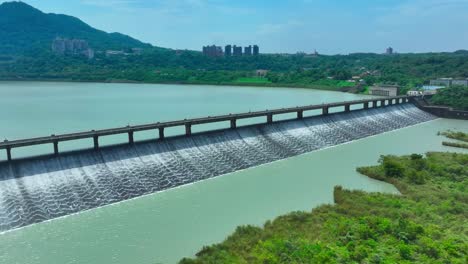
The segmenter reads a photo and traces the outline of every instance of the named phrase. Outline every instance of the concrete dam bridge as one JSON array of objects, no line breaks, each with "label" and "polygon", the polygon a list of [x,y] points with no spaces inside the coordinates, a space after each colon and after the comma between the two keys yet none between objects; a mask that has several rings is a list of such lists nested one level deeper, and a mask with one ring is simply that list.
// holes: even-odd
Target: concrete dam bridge
[{"label": "concrete dam bridge", "polygon": [[[232,172],[291,157],[435,119],[434,115],[421,110],[412,104],[413,97],[402,96],[297,107],[193,119],[76,133],[2,142],[0,148],[7,152],[7,160],[0,162],[0,232],[10,230],[152,193],[203,180]],[[16,159],[12,154],[12,149],[50,143],[52,155]],[[94,145],[90,149],[59,153],[59,142],[93,138]],[[103,147],[99,145],[99,137],[128,133],[128,144]],[[229,127],[192,134],[192,126],[228,121]],[[134,133],[154,129],[157,140],[138,142],[134,141]],[[239,119],[265,117],[265,123],[238,127]],[[170,137],[165,135],[165,128],[185,127],[185,135]],[[275,121],[275,115],[295,113],[295,119]],[[305,116],[306,111],[320,110],[318,116]]]},{"label": "concrete dam bridge", "polygon": [[362,105],[363,109],[382,107],[397,104],[408,103],[411,97],[405,96],[398,97],[390,97],[382,99],[364,100],[351,101],[298,107],[278,109],[227,115],[192,119],[149,124],[100,130],[96,130],[60,135],[53,135],[45,137],[27,139],[11,141],[6,140],[0,143],[0,149],[6,150],[7,154],[7,160],[12,162],[12,149],[22,147],[46,144],[53,144],[54,148],[54,155],[59,155],[59,142],[85,139],[92,138],[94,142],[94,149],[99,150],[99,137],[122,134],[128,134],[128,143],[131,144],[135,143],[134,138],[134,133],[142,131],[155,130],[159,131],[159,139],[165,139],[165,128],[176,127],[181,126],[185,127],[185,136],[192,136],[192,126],[196,125],[222,122],[229,121],[231,130],[237,128],[237,121],[241,119],[246,119],[260,117],[266,117],[266,123],[269,124],[273,123],[273,116],[282,114],[297,113],[297,119],[304,119],[304,112],[314,110],[322,110],[322,115],[328,115],[331,108],[342,108],[342,112],[351,112],[351,106],[358,105]]}]

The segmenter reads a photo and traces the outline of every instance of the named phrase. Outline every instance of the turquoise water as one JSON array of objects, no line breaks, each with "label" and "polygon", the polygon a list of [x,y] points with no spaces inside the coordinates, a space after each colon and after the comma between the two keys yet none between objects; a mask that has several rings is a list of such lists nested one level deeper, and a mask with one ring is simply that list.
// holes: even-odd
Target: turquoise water
[{"label": "turquoise water", "polygon": [[[3,108],[0,112],[0,140],[10,140],[100,129],[183,119],[262,110],[359,99],[367,96],[335,92],[305,89],[213,86],[187,85],[123,84],[87,83],[12,82],[0,82],[0,104]],[[53,150],[51,145],[13,149],[13,157],[49,153]],[[61,143],[60,151],[92,147],[92,139]],[[126,142],[127,134],[100,138],[101,145],[105,145]],[[135,139],[139,140],[156,138],[157,130],[135,133]],[[228,122],[224,123],[198,126],[193,127],[194,132],[212,128],[229,127]],[[184,128],[170,128],[165,132],[169,135],[184,133]],[[239,125],[266,121],[261,118],[249,120],[241,120]],[[283,115],[274,118],[279,119],[291,117],[291,115]],[[5,159],[5,153],[0,152],[0,159]]]},{"label": "turquoise water", "polygon": [[[36,263],[40,264],[87,263],[174,263],[182,257],[194,255],[204,245],[220,242],[233,232],[236,226],[246,224],[260,225],[276,216],[297,210],[309,210],[317,205],[333,202],[333,186],[341,185],[347,188],[384,192],[397,192],[393,186],[367,178],[354,172],[357,166],[375,164],[381,154],[405,154],[439,150],[455,150],[441,145],[443,138],[436,135],[439,130],[454,129],[468,131],[468,122],[440,119],[433,121],[364,139],[262,166],[230,174],[209,180],[109,206],[30,226],[0,235],[0,263]],[[281,93],[271,97],[270,106],[258,105],[259,109],[281,105],[282,98],[275,96],[289,97],[291,106],[295,102],[292,94],[297,92],[298,105],[316,103],[328,97],[332,100],[340,100],[341,96],[350,97],[344,100],[356,99],[352,95],[304,90],[260,89],[255,88],[221,87],[221,89],[245,89],[259,97],[271,93]],[[16,113],[23,106],[10,104],[13,115],[23,118],[21,122],[13,122],[6,131],[23,131],[29,116]],[[24,132],[27,137],[43,130],[32,126]],[[76,113],[70,116],[76,121],[83,116],[79,107],[75,107]],[[105,120],[113,122],[118,122],[117,116]],[[82,84],[53,84],[77,86],[79,90]],[[93,125],[99,125],[98,120],[91,118]],[[242,101],[235,105],[242,111]],[[85,128],[85,117],[79,124]],[[7,125],[2,121],[2,134]],[[182,87],[183,91],[197,87]],[[202,89],[213,89],[216,87],[202,87]],[[310,99],[303,98],[310,92]],[[31,124],[42,124],[32,120]],[[28,83],[20,83],[23,88]],[[187,110],[181,114],[191,114]],[[64,132],[69,128],[61,127]],[[95,113],[101,112],[94,108]],[[151,108],[150,104],[144,107]]]}]

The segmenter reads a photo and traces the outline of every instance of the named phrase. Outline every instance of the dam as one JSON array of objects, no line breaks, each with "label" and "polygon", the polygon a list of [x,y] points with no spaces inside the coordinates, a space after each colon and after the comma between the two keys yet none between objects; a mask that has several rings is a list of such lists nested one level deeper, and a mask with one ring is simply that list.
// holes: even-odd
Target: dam
[{"label": "dam", "polygon": [[131,144],[135,143],[134,134],[141,131],[155,130],[159,130],[159,140],[165,139],[165,129],[169,128],[182,126],[185,127],[185,136],[192,136],[192,126],[196,125],[211,124],[226,121],[230,121],[230,129],[236,129],[238,120],[255,118],[260,117],[266,117],[267,124],[272,124],[274,115],[297,113],[297,119],[303,119],[305,111],[320,110],[322,115],[328,115],[331,108],[341,108],[345,112],[350,112],[352,107],[358,105],[362,105],[363,109],[368,109],[372,103],[372,108],[383,107],[396,104],[408,103],[410,100],[415,101],[415,97],[402,96],[384,98],[379,100],[373,99],[349,101],[306,106],[259,111],[245,113],[224,115],[218,116],[179,120],[177,121],[161,122],[149,124],[106,129],[58,135],[53,134],[51,136],[11,141],[5,139],[0,145],[0,149],[6,149],[7,161],[12,161],[12,149],[15,148],[53,143],[54,151],[54,155],[59,155],[59,142],[78,140],[92,138],[95,150],[99,150],[99,137],[123,134],[128,134],[128,143]]},{"label": "dam", "polygon": [[47,156],[0,163],[0,231],[6,231],[95,208],[125,200],[191,183],[298,155],[432,120],[436,117],[419,109],[410,103],[370,108],[365,106],[363,110],[348,111],[348,106],[343,113],[332,113],[324,112],[322,116],[303,117],[293,120],[277,122],[269,122],[260,125],[241,127],[196,134],[189,136],[168,138],[160,141],[136,142],[130,144],[73,152],[52,156]]}]

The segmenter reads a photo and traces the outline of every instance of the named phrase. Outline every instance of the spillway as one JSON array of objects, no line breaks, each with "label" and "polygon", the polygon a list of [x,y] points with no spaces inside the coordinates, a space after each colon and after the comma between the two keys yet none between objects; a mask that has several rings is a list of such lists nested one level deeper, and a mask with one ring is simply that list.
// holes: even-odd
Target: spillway
[{"label": "spillway", "polygon": [[247,127],[198,134],[190,137],[169,138],[165,140],[104,148],[97,151],[88,150],[64,154],[54,157],[43,157],[0,164],[0,232],[6,231],[36,223],[164,190],[294,156],[428,121],[437,118],[417,108],[411,104],[400,105],[328,115]]}]

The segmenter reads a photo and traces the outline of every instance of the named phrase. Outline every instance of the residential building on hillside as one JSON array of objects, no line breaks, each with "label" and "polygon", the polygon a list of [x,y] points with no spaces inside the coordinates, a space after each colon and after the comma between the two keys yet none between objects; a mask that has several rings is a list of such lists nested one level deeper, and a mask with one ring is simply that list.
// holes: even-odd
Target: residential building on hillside
[{"label": "residential building on hillside", "polygon": [[224,53],[226,57],[228,57],[232,55],[232,47],[231,45],[227,45],[226,44]]},{"label": "residential building on hillside", "polygon": [[259,46],[258,45],[254,45],[253,48],[253,54],[254,56],[258,56],[259,54]]},{"label": "residential building on hillside", "polygon": [[468,86],[468,79],[460,79],[458,80],[452,80],[452,86]]},{"label": "residential building on hillside", "polygon": [[56,38],[52,43],[52,51],[56,54],[65,56],[66,55],[81,55],[86,57],[90,59],[94,58],[94,50],[90,48],[87,41],[80,39],[72,39]]},{"label": "residential building on hillside", "polygon": [[220,47],[214,45],[208,46],[203,46],[203,47],[202,51],[205,56],[216,57],[223,56],[223,55],[227,57],[234,56],[253,56],[251,55],[258,56],[260,53],[260,49],[258,45],[252,45],[244,47],[244,48],[240,46],[227,44],[224,48],[224,50]]},{"label": "residential building on hillside", "polygon": [[242,56],[243,54],[242,47],[239,47],[235,45],[233,47],[233,55],[236,56]]},{"label": "residential building on hillside", "polygon": [[392,55],[394,52],[393,48],[392,47],[388,47],[386,50],[386,53],[384,54],[388,55]]},{"label": "residential building on hillside", "polygon": [[244,50],[244,55],[249,56],[253,55],[252,54],[252,46],[247,46],[249,47],[245,47]]},{"label": "residential building on hillside", "polygon": [[266,77],[269,71],[268,70],[264,70],[261,69],[257,70],[256,71],[256,76],[259,77]]},{"label": "residential building on hillside", "polygon": [[222,48],[214,45],[210,46],[204,46],[203,49],[203,54],[210,57],[219,57],[224,55]]},{"label": "residential building on hillside", "polygon": [[431,80],[430,83],[431,86],[437,86],[450,87],[456,85],[464,86],[468,86],[468,79],[463,79],[445,78],[438,78],[440,79]]},{"label": "residential building on hillside", "polygon": [[377,85],[369,88],[369,92],[371,95],[382,96],[388,96],[392,97],[393,96],[397,96],[399,92],[399,86],[393,85]]},{"label": "residential building on hillside", "polygon": [[433,86],[440,86],[449,87],[453,84],[452,83],[453,78],[438,78],[440,79],[430,80],[430,85]]}]

